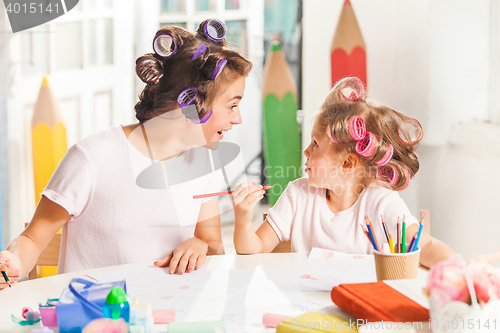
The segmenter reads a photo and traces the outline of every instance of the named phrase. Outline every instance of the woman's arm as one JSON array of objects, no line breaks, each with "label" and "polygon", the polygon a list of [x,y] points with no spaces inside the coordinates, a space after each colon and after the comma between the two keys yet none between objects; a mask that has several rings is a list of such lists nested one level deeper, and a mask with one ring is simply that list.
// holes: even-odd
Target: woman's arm
[{"label": "woman's arm", "polygon": [[[456,256],[455,252],[445,243],[431,236],[423,230],[422,232],[418,246],[421,250],[420,257],[420,264],[428,268],[432,268],[437,262],[451,258]],[[418,232],[419,224],[412,224],[406,228],[406,242],[410,243],[412,239],[415,232]]]},{"label": "woman's arm", "polygon": [[182,243],[166,257],[161,260],[155,262],[155,266],[163,267],[169,265],[169,273],[173,274],[176,270],[180,274],[198,269],[206,262],[206,255],[224,254],[224,250],[222,241],[219,210],[217,197],[206,203],[202,204],[196,227],[194,233],[195,238],[190,238]]},{"label": "woman's arm", "polygon": [[[0,266],[0,270],[7,271],[8,275],[13,276],[15,281],[15,272],[18,272],[19,277],[27,274],[34,266],[40,254],[58,231],[71,217],[66,210],[59,205],[42,196],[31,221],[27,228],[10,244],[6,251],[0,252],[0,258],[4,258],[4,262]],[[0,284],[0,289],[6,286]]]},{"label": "woman's arm", "polygon": [[198,221],[194,235],[208,244],[208,248],[207,255],[220,255],[224,254],[224,249],[222,241],[220,217],[218,199],[215,198],[206,203],[202,204]]},{"label": "woman's arm", "polygon": [[256,203],[262,199],[264,192],[261,185],[251,184],[242,184],[233,192],[233,196],[235,215],[235,225],[233,238],[235,247],[238,254],[248,254],[270,252],[274,249],[279,242],[279,238],[266,220],[255,233],[251,222],[253,218],[253,211]]}]

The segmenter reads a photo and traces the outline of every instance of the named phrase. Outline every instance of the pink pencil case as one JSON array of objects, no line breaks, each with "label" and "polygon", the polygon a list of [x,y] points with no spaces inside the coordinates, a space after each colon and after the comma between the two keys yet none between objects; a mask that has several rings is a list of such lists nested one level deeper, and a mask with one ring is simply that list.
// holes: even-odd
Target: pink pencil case
[{"label": "pink pencil case", "polygon": [[39,304],[39,310],[41,318],[42,323],[44,326],[53,327],[57,327],[58,325],[56,307],[57,301],[58,303],[58,298],[54,298],[52,299],[48,299],[46,303],[47,304]]}]

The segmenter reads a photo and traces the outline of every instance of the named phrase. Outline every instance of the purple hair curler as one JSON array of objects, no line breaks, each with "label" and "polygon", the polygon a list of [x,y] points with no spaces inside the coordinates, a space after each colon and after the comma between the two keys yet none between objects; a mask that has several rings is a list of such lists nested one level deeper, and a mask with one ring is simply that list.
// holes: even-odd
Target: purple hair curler
[{"label": "purple hair curler", "polygon": [[374,152],[376,145],[376,138],[374,134],[370,132],[366,132],[366,136],[362,139],[358,141],[357,141],[355,149],[358,154],[364,157],[368,157]]},{"label": "purple hair curler", "polygon": [[224,59],[219,60],[212,70],[209,71],[209,75],[208,76],[213,80],[215,80],[220,74],[225,67],[227,63],[227,59],[224,58]]},{"label": "purple hair curler", "polygon": [[353,139],[356,141],[363,140],[361,139],[365,138],[366,132],[366,128],[365,123],[362,117],[359,116],[355,116],[350,119],[349,124],[349,132]]},{"label": "purple hair curler", "polygon": [[398,130],[398,133],[402,141],[406,143],[414,143],[421,139],[423,135],[422,129],[418,122],[414,119],[410,119],[403,122],[402,123]]},{"label": "purple hair curler", "polygon": [[[156,54],[162,57],[167,58],[173,55],[177,50],[177,45],[174,38],[170,35],[166,34],[163,34],[156,37],[153,42],[153,50],[154,50]],[[173,51],[172,48],[172,44],[173,46]]]},{"label": "purple hair curler", "polygon": [[356,78],[351,78],[344,83],[344,87],[341,90],[342,96],[348,100],[351,101],[356,101],[362,99],[364,99],[365,95],[365,91],[363,83],[358,79]]},{"label": "purple hair curler", "polygon": [[329,124],[327,130],[330,140],[331,139],[334,143],[338,143],[333,137],[331,130],[331,128]]},{"label": "purple hair curler", "polygon": [[191,59],[191,63],[192,62],[200,57],[205,54],[207,54],[206,58],[205,56],[205,60],[198,68],[198,69],[204,66],[206,62],[208,59],[208,55],[210,54],[210,50],[205,44],[201,44],[197,49],[193,55]]},{"label": "purple hair curler", "polygon": [[225,24],[221,21],[217,19],[211,19],[206,21],[203,27],[203,32],[206,38],[207,38],[214,42],[219,42],[223,40],[225,38],[227,31]]},{"label": "purple hair curler", "polygon": [[204,116],[198,120],[190,119],[191,122],[195,124],[201,124],[205,123],[209,120],[213,113],[213,110],[212,110]]},{"label": "purple hair curler", "polygon": [[389,148],[388,149],[384,155],[380,160],[375,162],[376,165],[382,166],[388,163],[391,158],[392,158],[394,149],[392,145],[393,144],[389,144]]},{"label": "purple hair curler", "polygon": [[376,178],[384,187],[391,188],[396,184],[398,179],[398,175],[396,170],[393,166],[389,165],[385,165],[385,166],[380,167],[377,172]]},{"label": "purple hair curler", "polygon": [[185,107],[189,105],[196,99],[198,92],[197,88],[193,87],[189,87],[184,90],[178,95],[177,102],[181,108]]}]

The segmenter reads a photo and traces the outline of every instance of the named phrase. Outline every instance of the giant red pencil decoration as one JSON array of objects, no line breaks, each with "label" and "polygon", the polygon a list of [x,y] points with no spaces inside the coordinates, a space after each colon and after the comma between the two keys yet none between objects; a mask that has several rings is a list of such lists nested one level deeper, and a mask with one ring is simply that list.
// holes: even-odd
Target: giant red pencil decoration
[{"label": "giant red pencil decoration", "polygon": [[345,0],[339,19],[332,43],[331,48],[331,71],[332,87],[339,80],[347,76],[355,76],[361,79],[365,84],[367,83],[366,64],[366,50],[364,41],[357,21],[353,9],[349,0]]}]

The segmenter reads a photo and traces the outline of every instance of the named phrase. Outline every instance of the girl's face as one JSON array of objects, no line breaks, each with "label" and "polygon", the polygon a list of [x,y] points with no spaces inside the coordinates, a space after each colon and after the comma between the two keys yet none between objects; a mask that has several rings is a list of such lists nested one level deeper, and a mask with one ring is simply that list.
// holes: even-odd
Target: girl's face
[{"label": "girl's face", "polygon": [[311,186],[330,189],[333,190],[335,186],[340,186],[339,175],[342,172],[340,162],[334,158],[331,145],[325,133],[320,133],[319,131],[317,122],[314,123],[311,135],[311,143],[304,152],[306,159],[306,167],[305,172],[309,175],[308,182]]},{"label": "girl's face", "polygon": [[243,96],[245,85],[245,77],[239,77],[225,90],[223,94],[216,98],[212,106],[213,113],[209,120],[206,123],[202,124],[202,127],[207,144],[210,148],[210,143],[215,142],[219,142],[223,137],[225,132],[231,129],[234,124],[241,124],[242,120],[239,107],[239,104]]}]

